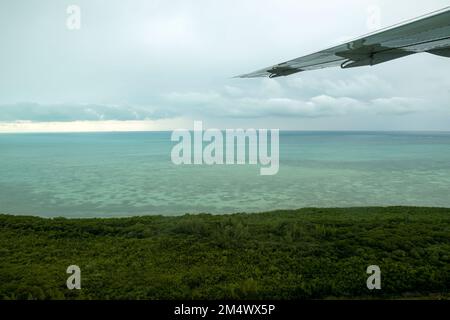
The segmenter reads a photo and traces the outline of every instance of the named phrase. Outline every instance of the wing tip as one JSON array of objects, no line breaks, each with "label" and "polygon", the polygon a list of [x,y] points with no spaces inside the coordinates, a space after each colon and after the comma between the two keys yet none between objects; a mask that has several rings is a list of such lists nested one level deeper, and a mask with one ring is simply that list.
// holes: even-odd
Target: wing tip
[{"label": "wing tip", "polygon": [[238,75],[231,78],[244,78],[248,79],[249,78],[260,78],[269,77],[270,75],[269,73],[265,74],[260,72],[254,72],[256,73],[251,73]]},{"label": "wing tip", "polygon": [[300,68],[293,67],[288,65],[285,64],[287,63],[283,63],[269,68],[267,69],[257,71],[252,73],[240,75],[233,78],[274,78],[287,76],[296,73],[304,71]]}]

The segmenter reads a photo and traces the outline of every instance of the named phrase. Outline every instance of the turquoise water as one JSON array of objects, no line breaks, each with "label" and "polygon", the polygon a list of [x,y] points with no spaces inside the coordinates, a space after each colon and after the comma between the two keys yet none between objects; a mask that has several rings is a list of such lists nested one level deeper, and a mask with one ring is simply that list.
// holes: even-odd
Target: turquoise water
[{"label": "turquoise water", "polygon": [[280,138],[280,172],[274,176],[259,176],[259,166],[176,166],[171,162],[170,153],[173,145],[168,132],[154,133],[24,134],[0,134],[0,213],[76,217],[103,217],[154,214],[170,215],[205,212],[215,213],[252,212],[315,206],[328,207],[406,205],[450,207],[450,133],[375,133],[295,132],[282,132]]}]

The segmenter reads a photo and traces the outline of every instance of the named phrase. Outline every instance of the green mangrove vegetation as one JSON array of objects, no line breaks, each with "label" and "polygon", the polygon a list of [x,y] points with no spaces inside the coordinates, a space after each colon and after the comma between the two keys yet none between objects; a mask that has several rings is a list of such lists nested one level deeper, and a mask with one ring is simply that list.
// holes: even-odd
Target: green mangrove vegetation
[{"label": "green mangrove vegetation", "polygon": [[[254,214],[212,215],[204,214],[172,217],[154,216],[102,219],[47,219],[35,217],[0,215],[0,299],[322,299],[361,298],[365,299],[430,298],[450,298],[450,209],[434,208],[391,207],[386,208],[305,209]],[[70,290],[66,288],[67,268],[70,264],[81,267],[81,290]],[[368,275],[365,270],[371,265],[378,265],[381,269],[382,290],[369,290],[366,285]]]}]

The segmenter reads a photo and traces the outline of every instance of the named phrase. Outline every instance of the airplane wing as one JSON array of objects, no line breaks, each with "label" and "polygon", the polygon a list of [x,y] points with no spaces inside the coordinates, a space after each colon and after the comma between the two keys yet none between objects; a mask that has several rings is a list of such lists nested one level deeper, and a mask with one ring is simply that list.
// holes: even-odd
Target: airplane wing
[{"label": "airplane wing", "polygon": [[339,66],[346,68],[365,66],[371,66],[417,53],[424,52],[446,57],[450,57],[450,6],[436,12],[375,32],[338,46],[285,62],[247,74],[237,76],[238,78],[275,77],[286,76],[300,72],[325,68]]}]

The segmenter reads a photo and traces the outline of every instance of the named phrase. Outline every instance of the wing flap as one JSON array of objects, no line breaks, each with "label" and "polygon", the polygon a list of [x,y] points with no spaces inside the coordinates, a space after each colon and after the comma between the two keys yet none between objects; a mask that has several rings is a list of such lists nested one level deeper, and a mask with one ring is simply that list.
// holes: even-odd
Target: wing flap
[{"label": "wing flap", "polygon": [[446,47],[448,48],[441,48],[435,49],[428,51],[427,52],[432,54],[444,57],[450,57],[450,47]]}]

